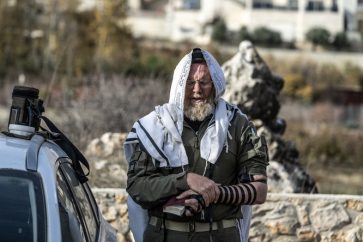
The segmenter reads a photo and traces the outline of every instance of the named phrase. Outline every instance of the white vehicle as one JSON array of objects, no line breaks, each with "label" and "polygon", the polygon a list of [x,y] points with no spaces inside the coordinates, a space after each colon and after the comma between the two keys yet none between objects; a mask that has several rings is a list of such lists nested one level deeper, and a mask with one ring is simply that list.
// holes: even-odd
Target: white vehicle
[{"label": "white vehicle", "polygon": [[[9,132],[0,133],[0,241],[5,242],[93,242],[117,242],[115,231],[104,219],[98,208],[96,202],[79,163],[70,157],[65,149],[60,147],[54,137],[60,137],[53,132],[39,132],[40,116],[42,112],[42,102],[38,98],[38,90],[33,88],[15,87],[13,93],[13,104],[11,110],[9,122]],[[35,104],[39,105],[39,113],[34,112]]]}]

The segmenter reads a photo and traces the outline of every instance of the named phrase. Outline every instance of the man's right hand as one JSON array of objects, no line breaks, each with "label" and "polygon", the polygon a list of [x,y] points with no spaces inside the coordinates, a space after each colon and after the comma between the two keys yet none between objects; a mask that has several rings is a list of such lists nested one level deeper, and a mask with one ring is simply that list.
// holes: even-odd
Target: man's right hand
[{"label": "man's right hand", "polygon": [[202,195],[206,206],[209,206],[210,203],[212,203],[218,199],[220,191],[219,192],[218,186],[213,180],[209,179],[206,177],[193,173],[187,173],[187,183],[191,190],[192,190]]}]

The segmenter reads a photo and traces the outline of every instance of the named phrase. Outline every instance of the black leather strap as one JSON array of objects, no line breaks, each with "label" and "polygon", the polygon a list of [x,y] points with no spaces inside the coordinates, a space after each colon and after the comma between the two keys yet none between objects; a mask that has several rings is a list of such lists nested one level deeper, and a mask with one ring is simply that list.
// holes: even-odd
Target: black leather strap
[{"label": "black leather strap", "polygon": [[[52,140],[62,148],[72,161],[73,162],[73,166],[79,178],[81,183],[85,183],[88,179],[87,177],[89,173],[90,169],[89,164],[87,160],[74,144],[56,127],[54,123],[50,121],[47,117],[43,116],[39,116],[45,123],[51,132],[50,133],[51,137],[52,135]],[[81,164],[82,164],[87,168],[87,172],[86,174],[82,168]]]}]

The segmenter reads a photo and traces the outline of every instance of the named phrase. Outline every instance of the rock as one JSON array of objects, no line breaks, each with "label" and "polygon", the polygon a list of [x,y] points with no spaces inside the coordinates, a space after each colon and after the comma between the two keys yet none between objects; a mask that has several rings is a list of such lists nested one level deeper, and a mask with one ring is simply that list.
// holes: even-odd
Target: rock
[{"label": "rock", "polygon": [[286,128],[286,122],[282,119],[277,117],[280,107],[278,96],[283,86],[284,80],[280,77],[272,73],[255,48],[250,41],[244,41],[240,43],[239,50],[235,55],[222,66],[226,80],[226,89],[224,97],[227,101],[236,105],[254,121],[258,134],[265,136],[268,146],[270,161],[276,161],[282,165],[271,165],[268,172],[269,184],[269,192],[275,192],[313,193],[317,192],[315,182],[305,171],[300,164],[298,159],[299,153],[293,142],[284,140],[282,136]]},{"label": "rock", "polygon": [[346,202],[346,207],[357,211],[361,211],[359,212],[363,211],[363,201],[359,201],[349,200]]},{"label": "rock", "polygon": [[309,215],[309,210],[308,205],[304,204],[305,205],[301,205],[297,207],[297,212],[300,223],[303,226],[305,226],[310,224]]},{"label": "rock", "polygon": [[360,214],[356,216],[355,220],[355,224],[356,224],[362,227],[363,229],[363,214]]},{"label": "rock", "polygon": [[334,241],[338,242],[339,241],[338,238],[338,232],[334,231],[329,231],[327,232],[322,232],[320,237],[320,242],[330,242]]},{"label": "rock", "polygon": [[86,152],[85,151],[86,156],[91,157],[95,159],[97,159],[101,158],[109,160],[110,157],[120,159],[124,160],[123,159],[123,144],[126,138],[127,134],[123,133],[112,133],[108,132],[104,134],[99,138],[92,140],[87,147]]},{"label": "rock", "polygon": [[333,229],[338,229],[342,227],[350,222],[350,218],[349,216],[342,205],[338,204],[330,204],[330,205],[320,208],[315,208],[310,215],[310,220],[314,228],[315,229],[319,231],[325,231]]},{"label": "rock", "polygon": [[362,242],[363,240],[363,228],[361,227],[356,226],[346,231],[345,230],[344,237],[345,241],[354,242]]},{"label": "rock", "polygon": [[275,119],[280,107],[277,96],[283,86],[283,80],[279,77],[271,73],[271,72],[250,41],[244,41],[240,44],[238,53],[234,56],[222,66],[227,82],[225,96],[226,100],[239,106],[241,110],[250,115],[250,117],[260,119],[266,122]]},{"label": "rock", "polygon": [[114,206],[110,206],[112,207],[109,207],[107,213],[105,215],[106,220],[109,221],[115,221],[117,217],[117,215],[118,215],[115,207]]},{"label": "rock", "polygon": [[120,204],[116,205],[117,214],[118,214],[122,217],[126,215],[127,215],[128,210],[127,205],[128,204]]},{"label": "rock", "polygon": [[126,242],[125,236],[122,234],[118,233],[117,236],[117,238],[118,242]]},{"label": "rock", "polygon": [[311,226],[306,226],[298,228],[296,234],[297,234],[297,238],[302,242],[306,242],[315,241],[316,237],[316,234]]},{"label": "rock", "polygon": [[95,163],[94,167],[97,171],[98,170],[104,169],[106,165],[108,162],[107,160],[100,160],[96,162]]},{"label": "rock", "polygon": [[252,206],[253,212],[254,217],[261,217],[268,213],[268,212],[273,211],[276,207],[276,205],[272,203],[264,203],[266,204],[256,205]]},{"label": "rock", "polygon": [[117,181],[120,186],[121,187],[125,187],[127,179],[127,172],[120,166],[122,165],[116,164],[110,164],[108,167],[108,173],[110,177],[114,177],[112,178]]},{"label": "rock", "polygon": [[128,216],[125,216],[118,219],[118,229],[120,233],[124,234],[128,233],[130,229],[129,226]]},{"label": "rock", "polygon": [[294,236],[279,236],[275,238],[274,237],[274,241],[283,242],[296,242],[296,237]]},{"label": "rock", "polygon": [[269,192],[284,193],[309,193],[313,191],[316,191],[314,182],[310,176],[306,173],[299,163],[281,163],[274,161],[270,161],[269,165],[267,168],[267,174],[269,179],[268,186]]},{"label": "rock", "polygon": [[269,192],[284,193],[310,193],[315,188],[315,183],[309,175],[304,170],[299,163],[282,163],[275,161],[270,161],[270,164],[267,168],[267,175],[269,179],[268,184],[268,188]]},{"label": "rock", "polygon": [[95,187],[99,187],[120,188],[126,186],[127,174],[127,164],[124,158],[123,151],[123,143],[126,138],[127,134],[123,133],[109,133],[109,132],[102,135],[101,138],[95,139],[91,141],[87,148],[86,155],[90,157],[91,170],[94,172],[91,172],[89,177],[91,186]]},{"label": "rock", "polygon": [[270,235],[269,231],[265,225],[261,224],[259,224],[251,227],[249,233],[249,241],[251,242],[268,241],[272,238],[271,233]]},{"label": "rock", "polygon": [[268,227],[270,233],[274,235],[295,235],[296,230],[298,226],[298,222],[296,218],[289,217],[287,218],[281,218],[269,220],[270,221],[266,222],[266,226]]},{"label": "rock", "polygon": [[267,168],[267,174],[269,179],[268,184],[268,190],[269,192],[282,193],[293,193],[295,189],[295,185],[293,183],[290,178],[291,176],[292,175],[288,174],[282,164],[275,161],[270,161],[269,165]]},{"label": "rock", "polygon": [[297,218],[297,215],[295,207],[293,205],[284,203],[280,203],[276,208],[265,216],[264,215],[265,224],[269,230],[271,234],[282,235],[295,235],[296,229],[299,225],[299,222]]}]

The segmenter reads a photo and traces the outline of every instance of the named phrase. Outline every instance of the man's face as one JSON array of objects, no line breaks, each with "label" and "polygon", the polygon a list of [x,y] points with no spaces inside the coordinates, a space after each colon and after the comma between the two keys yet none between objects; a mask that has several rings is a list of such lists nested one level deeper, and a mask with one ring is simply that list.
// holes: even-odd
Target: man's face
[{"label": "man's face", "polygon": [[207,65],[204,63],[197,63],[191,65],[190,71],[186,85],[184,105],[184,112],[187,117],[192,120],[197,120],[201,121],[212,112],[214,107],[213,102],[214,92],[213,83],[211,79]]},{"label": "man's face", "polygon": [[207,65],[204,63],[195,63],[197,64],[192,64],[190,70],[188,78],[186,85],[185,98],[185,105],[194,105],[200,103],[207,103],[211,98],[213,90],[213,84],[209,72]]}]

